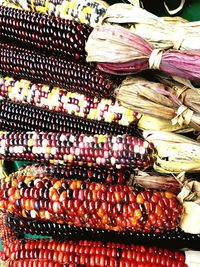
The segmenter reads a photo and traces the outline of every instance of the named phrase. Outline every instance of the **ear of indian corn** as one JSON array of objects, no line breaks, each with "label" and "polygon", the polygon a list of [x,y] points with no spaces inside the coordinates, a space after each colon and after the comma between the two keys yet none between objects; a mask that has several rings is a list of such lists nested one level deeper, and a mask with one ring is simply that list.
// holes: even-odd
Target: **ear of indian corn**
[{"label": "ear of indian corn", "polygon": [[90,182],[95,182],[113,184],[128,184],[133,183],[133,177],[135,172],[128,169],[121,170],[113,169],[112,170],[101,167],[89,167],[85,165],[81,166],[75,165],[63,165],[41,164],[32,164],[34,165],[29,165],[12,174],[12,177],[19,177],[23,175],[27,176],[38,175],[52,176],[60,179],[62,178],[70,180],[84,180]]},{"label": "ear of indian corn", "polygon": [[83,118],[77,117],[73,115],[65,115],[65,114],[34,107],[28,104],[13,103],[5,98],[0,101],[0,126],[1,130],[10,130],[14,129],[17,131],[22,130],[26,131],[30,131],[39,130],[37,131],[66,132],[76,134],[84,133],[93,134],[128,134],[133,135],[137,135],[137,131],[135,125],[125,126],[112,124],[105,122],[90,120]]},{"label": "ear of indian corn", "polygon": [[112,122],[118,124],[126,126],[130,125],[132,123],[136,123],[140,117],[140,115],[132,110],[121,106],[118,102],[113,99],[101,99],[94,97],[89,97],[83,94],[68,92],[66,90],[55,87],[49,86],[42,84],[33,83],[30,81],[24,80],[20,80],[9,77],[0,77],[0,96],[4,97],[8,97],[11,101],[16,102],[28,103],[35,106],[51,110],[62,112],[70,115],[74,115],[88,119],[90,119],[112,123]]},{"label": "ear of indian corn", "polygon": [[68,59],[85,61],[86,55],[85,44],[92,30],[92,28],[85,24],[79,24],[81,23],[54,17],[56,16],[48,16],[40,13],[30,12],[23,10],[12,8],[8,8],[0,5],[0,24],[1,28],[0,35],[2,41],[14,43],[23,47],[29,47],[29,49],[35,49],[48,54],[49,55],[54,54],[62,58],[64,57]]},{"label": "ear of indian corn", "polygon": [[115,86],[115,82],[111,81],[110,77],[105,74],[97,69],[92,65],[85,63],[84,64],[71,61],[67,61],[51,56],[46,56],[30,50],[24,48],[20,48],[15,46],[4,43],[0,43],[0,72],[3,74],[10,75],[16,78],[22,78],[30,80],[34,82],[39,82],[50,85],[57,86],[64,88],[69,91],[77,91],[86,95],[91,96],[107,96],[111,94],[112,90]]},{"label": "ear of indian corn", "polygon": [[97,229],[85,227],[78,227],[69,225],[65,223],[63,224],[59,224],[54,222],[31,219],[15,216],[12,214],[8,214],[7,219],[7,224],[15,233],[22,234],[26,233],[34,235],[49,236],[63,240],[67,239],[80,240],[84,239],[88,240],[109,242],[111,240],[114,242],[122,242],[126,244],[131,244],[135,243],[137,244],[163,247],[168,248],[168,247],[178,249],[186,248],[190,249],[199,250],[200,234],[192,234],[183,232],[180,228],[178,228],[160,233],[150,232],[139,232],[123,231],[119,232],[110,230]]},{"label": "ear of indian corn", "polygon": [[3,246],[10,243],[10,242],[14,241],[17,237],[18,236],[19,238],[20,234],[21,233],[14,233],[16,232],[11,229],[13,228],[8,227],[7,222],[7,215],[5,213],[1,212],[0,213],[0,239],[2,243]]},{"label": "ear of indian corn", "polygon": [[153,263],[155,267],[165,266],[163,267],[172,266],[188,267],[185,263],[185,252],[173,251],[156,247],[146,247],[138,245],[126,245],[119,243],[106,243],[82,240],[80,241],[72,241],[72,240],[60,242],[54,239],[42,239],[40,240],[32,240],[20,241],[13,243],[4,247],[3,254],[4,259],[10,261],[30,260],[35,259],[42,261],[47,259],[51,262],[61,264],[61,266],[72,266],[64,264],[75,264],[75,266],[92,266],[96,267],[113,266],[121,266],[119,267],[131,266],[135,267],[141,264],[149,266]]},{"label": "ear of indian corn", "polygon": [[66,0],[68,1],[61,0],[53,1],[55,0],[35,1],[28,1],[6,0],[4,4],[9,6],[10,3],[13,3],[15,8],[21,8],[27,10],[39,12],[44,14],[53,15],[62,18],[67,19],[71,19],[82,23],[91,25],[93,27],[100,23],[107,9],[108,5],[105,1],[99,0]]},{"label": "ear of indian corn", "polygon": [[115,167],[118,169],[125,168],[138,169],[145,169],[153,165],[153,160],[152,156],[155,151],[151,143],[134,136],[126,135],[93,135],[85,134],[75,135],[67,133],[37,132],[0,132],[0,159],[33,160],[41,162],[49,162],[53,164],[69,164],[82,165],[86,164],[89,166],[103,166],[109,168]]},{"label": "ear of indian corn", "polygon": [[11,176],[1,180],[1,184],[0,209],[26,218],[30,218],[61,223],[65,223],[79,227],[85,227],[117,231],[122,231],[129,230],[133,232],[141,231],[142,232],[161,232],[177,228],[182,212],[182,205],[173,193],[153,190],[146,190],[142,188],[133,187],[125,185],[109,185],[92,182],[73,180],[59,179],[47,176],[23,176],[15,178]]}]

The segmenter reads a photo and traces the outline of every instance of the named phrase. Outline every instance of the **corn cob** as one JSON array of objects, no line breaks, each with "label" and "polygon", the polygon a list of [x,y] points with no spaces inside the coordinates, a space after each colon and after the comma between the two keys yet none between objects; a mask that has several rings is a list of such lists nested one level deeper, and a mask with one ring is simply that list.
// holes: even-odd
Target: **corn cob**
[{"label": "corn cob", "polygon": [[151,233],[136,232],[126,231],[118,232],[110,230],[106,230],[90,228],[78,227],[72,226],[65,224],[60,224],[53,222],[49,222],[31,219],[15,216],[12,214],[8,214],[7,219],[7,226],[13,230],[16,233],[23,235],[24,233],[28,234],[45,236],[49,236],[63,240],[68,239],[79,240],[84,239],[88,240],[108,242],[111,240],[114,242],[122,242],[126,244],[131,244],[135,243],[137,244],[163,247],[167,248],[168,247],[178,249],[185,248],[199,250],[200,234],[192,234],[184,232],[179,228],[161,233],[149,232]]},{"label": "corn cob", "polygon": [[12,177],[19,177],[23,175],[29,176],[34,175],[39,175],[52,176],[60,179],[62,178],[70,180],[84,180],[90,182],[97,182],[113,184],[127,184],[131,183],[132,176],[134,176],[134,172],[127,169],[121,170],[113,169],[111,170],[100,167],[89,167],[85,165],[84,166],[68,165],[60,165],[42,164],[38,164],[30,165],[29,165],[12,174]]},{"label": "corn cob", "polygon": [[67,92],[63,89],[58,88],[40,84],[35,84],[29,81],[23,80],[19,80],[8,77],[2,77],[0,80],[0,96],[4,97],[8,97],[11,101],[15,102],[19,102],[28,103],[34,106],[56,111],[62,112],[70,115],[74,115],[89,119],[108,122],[128,126],[132,123],[137,123],[138,119],[141,118],[139,114],[133,111],[118,104],[118,102],[113,99],[100,99],[92,97],[91,98],[82,94]]},{"label": "corn cob", "polygon": [[[90,182],[95,182],[111,184],[127,184],[131,186],[135,185],[149,189],[153,189],[165,191],[169,191],[177,195],[180,193],[183,187],[183,180],[181,184],[173,175],[159,175],[153,172],[148,173],[140,171],[136,171],[127,169],[119,170],[115,169],[115,168],[111,170],[100,167],[89,167],[85,165],[81,166],[72,165],[63,165],[41,164],[32,164],[30,163],[25,166],[21,166],[18,171],[12,174],[13,179],[14,177],[27,176],[36,176],[40,175],[51,176],[61,179],[62,178],[70,180],[84,180]],[[195,176],[189,181],[193,181],[197,178]]]},{"label": "corn cob", "polygon": [[[118,243],[106,243],[82,240],[77,242],[72,240],[60,242],[54,239],[44,239],[40,240],[33,240],[19,241],[6,246],[3,251],[4,260],[13,261],[13,267],[18,266],[26,266],[23,261],[36,259],[40,262],[48,260],[53,264],[48,266],[55,266],[53,263],[57,266],[82,266],[105,267],[103,266],[112,267],[129,267],[144,266],[161,267],[159,266],[168,267],[168,266],[175,267],[187,267],[186,260],[186,256],[184,252],[175,251],[154,247],[146,247],[138,245],[126,245]],[[23,262],[22,265],[14,264],[19,261]],[[47,265],[38,265],[42,267]]]},{"label": "corn cob", "polygon": [[161,232],[174,229],[178,226],[182,211],[182,205],[173,193],[169,192],[160,192],[156,190],[146,190],[142,188],[133,187],[126,185],[109,185],[92,182],[73,180],[59,179],[47,176],[23,176],[15,178],[11,176],[2,180],[1,183],[0,209],[24,217],[69,224],[79,227],[85,227],[118,231],[129,230],[133,232],[141,231],[142,232]]},{"label": "corn cob", "polygon": [[60,19],[53,16],[50,17],[46,15],[38,13],[30,12],[22,10],[0,6],[0,21],[1,29],[0,34],[1,40],[4,40],[6,42],[15,43],[23,47],[29,47],[29,49],[34,49],[45,52],[49,55],[56,55],[62,58],[64,57],[68,59],[79,61],[85,61],[86,55],[85,44],[92,30],[92,28],[87,25],[78,23],[71,20]]},{"label": "corn cob", "polygon": [[34,82],[39,82],[60,87],[70,91],[78,91],[87,95],[92,96],[105,96],[110,94],[115,85],[106,74],[98,70],[90,64],[83,64],[71,61],[66,62],[65,60],[59,59],[53,56],[49,57],[27,49],[21,48],[4,43],[0,43],[0,73],[5,74],[11,75],[17,78],[21,78],[28,79]]},{"label": "corn cob", "polygon": [[8,244],[13,241],[17,238],[17,235],[19,238],[19,232],[18,234],[16,233],[15,235],[15,231],[11,230],[13,229],[7,226],[7,217],[5,213],[0,212],[0,240],[1,240],[3,245],[7,243]]},{"label": "corn cob", "polygon": [[28,0],[23,1],[13,0],[6,0],[4,4],[9,6],[12,2],[15,8],[21,8],[26,10],[39,12],[45,14],[51,15],[66,19],[71,19],[82,23],[91,25],[93,27],[100,23],[107,9],[108,5],[107,3],[101,0],[71,0],[65,1],[61,0],[37,1],[32,0],[32,1]]},{"label": "corn cob", "polygon": [[97,134],[127,134],[134,135],[134,131],[137,136],[136,126],[132,125],[128,126],[130,127],[119,125],[111,124],[106,122],[96,121],[81,118],[71,115],[64,115],[64,114],[46,110],[30,106],[32,105],[12,103],[6,99],[2,99],[4,100],[0,100],[0,128],[3,130],[10,130],[15,129],[16,131],[20,130],[29,131],[39,130],[37,131],[66,132],[76,134],[84,133]]},{"label": "corn cob", "polygon": [[103,166],[109,168],[116,167],[117,169],[126,168],[137,169],[135,168],[145,169],[153,165],[152,154],[154,151],[152,144],[133,136],[125,135],[120,136],[98,135],[83,135],[85,134],[76,135],[65,133],[39,132],[0,132],[0,158],[4,159],[27,160],[33,160],[41,162],[49,162],[53,164],[69,164],[73,163],[76,165],[82,165],[86,164],[89,166]]}]

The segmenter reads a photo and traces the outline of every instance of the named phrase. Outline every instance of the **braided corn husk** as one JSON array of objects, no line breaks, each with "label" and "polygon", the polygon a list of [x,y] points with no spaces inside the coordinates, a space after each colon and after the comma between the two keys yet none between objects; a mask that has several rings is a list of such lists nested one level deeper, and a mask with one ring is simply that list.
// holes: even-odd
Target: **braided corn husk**
[{"label": "braided corn husk", "polygon": [[198,49],[200,48],[200,35],[199,37],[200,22],[193,22],[183,23],[183,21],[178,18],[173,19],[173,23],[169,19],[158,17],[147,11],[139,7],[128,4],[116,4],[109,7],[104,17],[103,24],[117,24],[126,25],[126,27],[130,27],[131,31],[139,35],[148,41],[156,48],[173,48],[185,50]]},{"label": "braided corn husk", "polygon": [[[176,131],[179,130],[190,128],[193,128],[199,131],[200,129],[200,111],[199,107],[200,99],[200,95],[197,90],[186,88],[179,84],[174,82],[171,82],[167,84],[159,83],[152,82],[140,77],[135,76],[131,77],[131,76],[125,79],[122,83],[115,91],[115,95],[117,99],[122,105],[131,109],[144,115],[151,116],[146,118],[144,116],[139,123],[139,127],[143,129],[156,130]],[[158,120],[160,119],[164,120],[161,122]]]}]

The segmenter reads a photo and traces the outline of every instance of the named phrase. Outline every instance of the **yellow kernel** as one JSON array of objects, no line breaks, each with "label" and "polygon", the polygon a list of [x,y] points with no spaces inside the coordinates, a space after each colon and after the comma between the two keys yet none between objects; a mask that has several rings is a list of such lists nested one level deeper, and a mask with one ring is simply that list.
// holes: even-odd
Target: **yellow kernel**
[{"label": "yellow kernel", "polygon": [[171,199],[169,198],[174,198],[175,196],[176,195],[171,192],[165,192],[165,197]]},{"label": "yellow kernel", "polygon": [[61,187],[62,185],[61,181],[57,181],[53,186],[56,190],[57,189]]},{"label": "yellow kernel", "polygon": [[21,199],[20,190],[18,188],[15,192],[15,197],[16,201],[17,199]]},{"label": "yellow kernel", "polygon": [[27,144],[30,148],[31,146],[32,148],[34,141],[33,139],[29,139]]},{"label": "yellow kernel", "polygon": [[136,209],[134,213],[134,216],[138,219],[140,219],[142,217],[142,213],[140,209]]},{"label": "yellow kernel", "polygon": [[73,156],[74,155],[70,154],[67,156],[67,160],[70,162],[74,161],[73,160]]}]

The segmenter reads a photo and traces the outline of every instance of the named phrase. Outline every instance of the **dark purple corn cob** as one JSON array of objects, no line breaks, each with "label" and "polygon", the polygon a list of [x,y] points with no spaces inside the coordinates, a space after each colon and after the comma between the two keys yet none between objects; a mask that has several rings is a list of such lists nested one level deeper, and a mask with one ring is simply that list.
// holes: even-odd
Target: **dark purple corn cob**
[{"label": "dark purple corn cob", "polygon": [[134,233],[129,231],[117,232],[109,230],[93,229],[80,227],[70,226],[66,224],[60,224],[52,222],[48,222],[32,220],[18,217],[8,214],[7,219],[7,225],[11,228],[16,232],[21,234],[26,233],[46,236],[46,235],[54,237],[60,239],[70,239],[79,240],[84,239],[89,240],[109,242],[111,240],[114,242],[122,242],[126,244],[137,243],[137,244],[154,246],[176,248],[178,249],[182,248],[199,249],[200,234],[189,234],[184,232],[179,228],[161,233],[146,233],[138,232]]},{"label": "dark purple corn cob", "polygon": [[59,87],[64,88],[69,91],[79,92],[89,96],[96,96],[101,97],[110,95],[115,87],[116,86],[114,82],[110,80],[109,76],[100,71],[90,64],[83,64],[71,61],[68,61],[51,56],[49,57],[39,53],[24,48],[20,48],[15,46],[4,43],[0,43],[0,72],[6,75],[10,75],[16,78],[21,78],[30,80],[34,82],[42,83]]},{"label": "dark purple corn cob", "polygon": [[26,131],[32,131],[36,130],[40,131],[61,132],[66,132],[76,134],[84,133],[97,134],[115,134],[113,135],[123,134],[138,135],[136,128],[136,126],[132,125],[128,127],[112,123],[90,120],[78,117],[72,115],[68,115],[35,107],[28,104],[14,103],[6,99],[2,99],[4,100],[0,100],[0,130],[10,130],[14,129],[17,131],[21,130]]},{"label": "dark purple corn cob", "polygon": [[68,59],[79,61],[85,61],[86,55],[85,44],[93,28],[85,24],[81,24],[75,21],[58,18],[54,16],[49,16],[40,13],[34,12],[11,8],[0,6],[0,39],[3,41],[13,43],[26,48],[39,50],[41,52],[45,52],[49,55],[56,55],[62,58],[64,57]]}]

